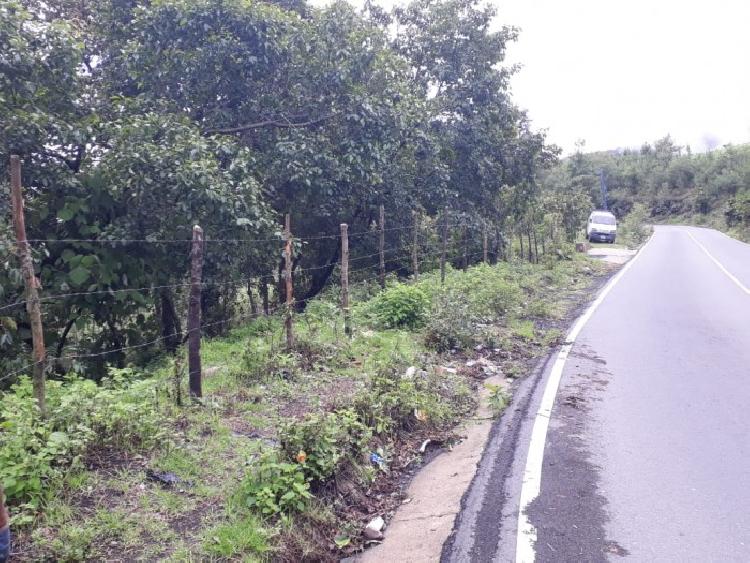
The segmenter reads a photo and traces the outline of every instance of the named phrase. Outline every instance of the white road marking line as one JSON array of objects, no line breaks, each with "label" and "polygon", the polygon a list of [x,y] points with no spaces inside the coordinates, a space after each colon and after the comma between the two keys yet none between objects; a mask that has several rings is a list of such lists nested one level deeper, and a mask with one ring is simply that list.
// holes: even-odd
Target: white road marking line
[{"label": "white road marking line", "polygon": [[568,334],[564,344],[559,351],[550,373],[539,408],[535,416],[519,498],[519,505],[515,563],[532,563],[535,559],[536,530],[530,522],[526,512],[529,506],[540,494],[544,452],[548,428],[554,402],[559,386],[565,363],[579,333],[610,291],[639,257],[655,235],[641,249],[615,276],[606,286],[583,314],[578,319]]},{"label": "white road marking line", "polygon": [[720,261],[715,258],[706,248],[703,244],[698,241],[689,231],[686,231],[687,234],[718,267],[723,273],[741,289],[747,294],[750,295],[750,290],[737,278],[723,266]]}]

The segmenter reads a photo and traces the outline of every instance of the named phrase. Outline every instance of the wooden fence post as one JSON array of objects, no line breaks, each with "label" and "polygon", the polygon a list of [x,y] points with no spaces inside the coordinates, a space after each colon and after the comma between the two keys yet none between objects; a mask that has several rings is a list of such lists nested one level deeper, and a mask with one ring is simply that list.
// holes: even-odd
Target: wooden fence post
[{"label": "wooden fence post", "polygon": [[412,264],[414,279],[414,281],[417,281],[419,272],[418,269],[418,240],[419,218],[418,212],[414,210],[413,215],[413,230],[412,253]]},{"label": "wooden fence post", "polygon": [[350,337],[352,336],[349,302],[349,257],[348,234],[348,226],[345,222],[340,225],[341,233],[341,303],[344,320],[344,324],[345,334]]},{"label": "wooden fence post", "polygon": [[44,340],[39,297],[38,292],[40,288],[39,280],[36,278],[29,244],[26,237],[23,199],[21,181],[21,163],[18,155],[10,156],[11,196],[13,220],[17,242],[17,249],[25,287],[26,306],[31,326],[33,354],[33,392],[42,416],[46,416],[46,399],[45,388],[46,366],[46,352]]},{"label": "wooden fence post", "polygon": [[189,392],[191,397],[196,398],[202,397],[202,373],[200,352],[201,336],[201,306],[203,255],[203,249],[204,241],[203,232],[200,226],[196,225],[193,230],[191,253],[191,280],[188,309],[188,352]]},{"label": "wooden fence post", "polygon": [[292,245],[291,222],[290,214],[287,213],[285,217],[285,229],[284,233],[285,239],[285,247],[284,251],[285,261],[285,266],[286,312],[285,324],[287,343],[287,350],[293,350],[295,342],[293,330],[293,302],[294,298],[293,293],[292,266]]},{"label": "wooden fence post", "polygon": [[448,230],[448,207],[444,205],[443,216],[444,214],[442,229],[442,239],[441,252],[440,265],[441,285],[444,284],[445,279],[446,263],[447,240]]},{"label": "wooden fence post", "polygon": [[384,209],[384,205],[379,205],[379,279],[381,288],[385,288],[386,275],[384,253],[384,222],[385,218]]}]

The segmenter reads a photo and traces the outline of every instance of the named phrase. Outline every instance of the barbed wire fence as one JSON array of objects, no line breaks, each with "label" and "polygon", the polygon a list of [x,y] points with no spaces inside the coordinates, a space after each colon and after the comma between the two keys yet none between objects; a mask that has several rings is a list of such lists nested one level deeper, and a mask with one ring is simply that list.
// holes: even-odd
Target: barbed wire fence
[{"label": "barbed wire fence", "polygon": [[[377,221],[367,230],[349,232],[347,224],[341,224],[338,233],[319,233],[302,237],[294,237],[290,215],[286,215],[283,231],[276,237],[251,239],[231,238],[213,238],[196,224],[191,239],[64,238],[26,239],[18,157],[11,157],[13,222],[16,233],[17,254],[24,278],[24,298],[0,307],[0,320],[7,314],[19,314],[18,309],[25,307],[32,325],[32,362],[0,376],[0,384],[31,372],[35,395],[44,413],[44,381],[52,363],[58,366],[70,366],[77,362],[107,358],[157,346],[177,338],[186,350],[189,395],[194,398],[202,397],[201,338],[209,328],[235,325],[262,316],[283,315],[287,349],[295,349],[294,318],[318,294],[337,280],[340,292],[339,307],[347,336],[352,336],[350,282],[373,283],[385,289],[388,272],[409,275],[416,282],[420,273],[440,268],[440,284],[445,282],[446,263],[457,263],[465,269],[473,263],[512,259],[513,239],[495,231],[492,250],[489,243],[490,234],[486,223],[480,229],[472,228],[464,218],[450,222],[451,210],[446,207],[429,221],[414,210],[411,223],[386,228],[387,214],[384,205],[379,205]],[[80,338],[82,331],[75,327],[76,353],[57,353],[53,363],[48,360],[42,329],[43,307],[81,297],[116,298],[128,295],[153,295],[162,290],[179,290],[188,292],[186,331],[178,330],[131,344],[126,343],[99,351],[81,351]],[[137,287],[120,287],[44,294],[34,273],[31,252],[32,245],[79,244],[99,245],[184,245],[190,256],[189,281]],[[203,280],[202,271],[206,251],[222,253],[222,243],[236,243],[244,245],[278,244],[283,258],[277,272],[225,280]],[[272,306],[264,301],[262,312],[254,303],[246,313],[206,323],[201,297],[208,288],[229,288],[246,287],[250,302],[254,297],[250,285],[277,284],[276,303]],[[305,267],[295,267],[294,246],[321,241],[335,241],[340,246],[337,260]],[[316,295],[301,298],[295,297],[295,281],[324,269],[332,270]],[[350,256],[349,241],[358,239],[360,249],[376,246],[378,251]],[[527,254],[529,261],[539,260],[538,247],[532,250],[532,236],[527,230]],[[397,245],[385,247],[386,233],[398,236]],[[516,257],[524,258],[523,232],[519,232],[520,252]],[[102,328],[94,326],[92,332]],[[533,240],[536,247],[536,231]],[[369,239],[365,245],[361,239]]]}]

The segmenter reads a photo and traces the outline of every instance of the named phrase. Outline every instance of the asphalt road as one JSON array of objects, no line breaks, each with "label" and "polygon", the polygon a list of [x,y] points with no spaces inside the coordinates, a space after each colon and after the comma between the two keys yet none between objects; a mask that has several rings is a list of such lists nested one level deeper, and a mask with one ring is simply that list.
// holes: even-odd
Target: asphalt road
[{"label": "asphalt road", "polygon": [[[544,392],[555,383],[555,354],[517,389],[513,405],[496,425],[449,541],[444,546],[443,561],[647,561],[750,562],[750,280],[750,247],[712,230],[681,227],[657,227],[655,235],[606,294],[576,336],[562,365],[557,392],[548,399],[551,410],[544,411]],[[537,496],[529,469],[535,446],[539,451],[541,478]],[[530,487],[533,499],[520,515],[532,529],[519,533],[519,499],[529,496]],[[541,419],[547,435],[534,437],[534,427]]]}]

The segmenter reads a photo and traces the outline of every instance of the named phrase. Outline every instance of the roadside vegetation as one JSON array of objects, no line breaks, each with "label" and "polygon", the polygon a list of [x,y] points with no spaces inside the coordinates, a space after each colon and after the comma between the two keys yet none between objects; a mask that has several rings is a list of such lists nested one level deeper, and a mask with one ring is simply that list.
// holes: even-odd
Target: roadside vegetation
[{"label": "roadside vegetation", "polygon": [[[533,358],[563,338],[566,316],[606,267],[572,251],[593,203],[588,164],[557,164],[560,153],[514,104],[508,88],[515,68],[504,63],[506,46],[518,36],[515,27],[495,25],[495,10],[472,0],[417,0],[387,12],[367,2],[361,10],[341,0],[319,9],[303,1],[197,0],[70,1],[0,0],[0,316],[0,480],[11,509],[20,560],[327,560],[363,548],[362,526],[374,515],[387,515],[399,503],[401,487],[433,446],[451,447],[457,423],[473,413],[478,389],[487,376],[522,377]],[[33,326],[21,266],[12,223],[8,181],[11,156],[17,154],[30,259],[25,282],[38,288],[40,302]],[[195,401],[186,393],[185,324],[192,289],[195,334],[202,336],[203,398]],[[353,335],[346,334],[337,283],[344,258],[341,224],[347,224]],[[637,246],[646,209],[634,205],[621,220],[621,241]],[[496,414],[508,404],[507,388],[487,389]],[[206,237],[201,260],[190,244],[196,224]],[[295,345],[285,343],[282,311],[292,315]],[[42,325],[34,337],[46,360],[32,362],[32,327]],[[445,284],[435,270],[442,255],[447,261]],[[191,266],[202,264],[202,278],[191,282]],[[566,169],[561,183],[546,181]]]},{"label": "roadside vegetation", "polygon": [[[205,396],[201,403],[177,406],[173,360],[161,360],[145,369],[113,368],[100,384],[75,377],[50,383],[48,419],[40,419],[25,377],[2,396],[3,441],[0,445],[0,464],[20,541],[17,560],[164,559],[179,561],[215,558],[283,561],[332,560],[363,547],[362,529],[372,516],[389,514],[400,502],[402,485],[421,460],[420,444],[427,440],[448,446],[455,438],[454,426],[474,411],[478,387],[488,375],[483,365],[510,378],[524,376],[532,359],[560,340],[568,312],[607,269],[606,265],[578,256],[537,265],[515,261],[448,271],[443,286],[438,273],[423,274],[415,284],[390,280],[385,290],[363,282],[352,287],[359,299],[353,310],[354,335],[346,337],[337,306],[338,288],[329,288],[295,320],[299,343],[292,352],[282,346],[282,319],[274,316],[256,319],[204,343]],[[508,400],[505,390],[490,389],[492,409],[500,413]]]}]

